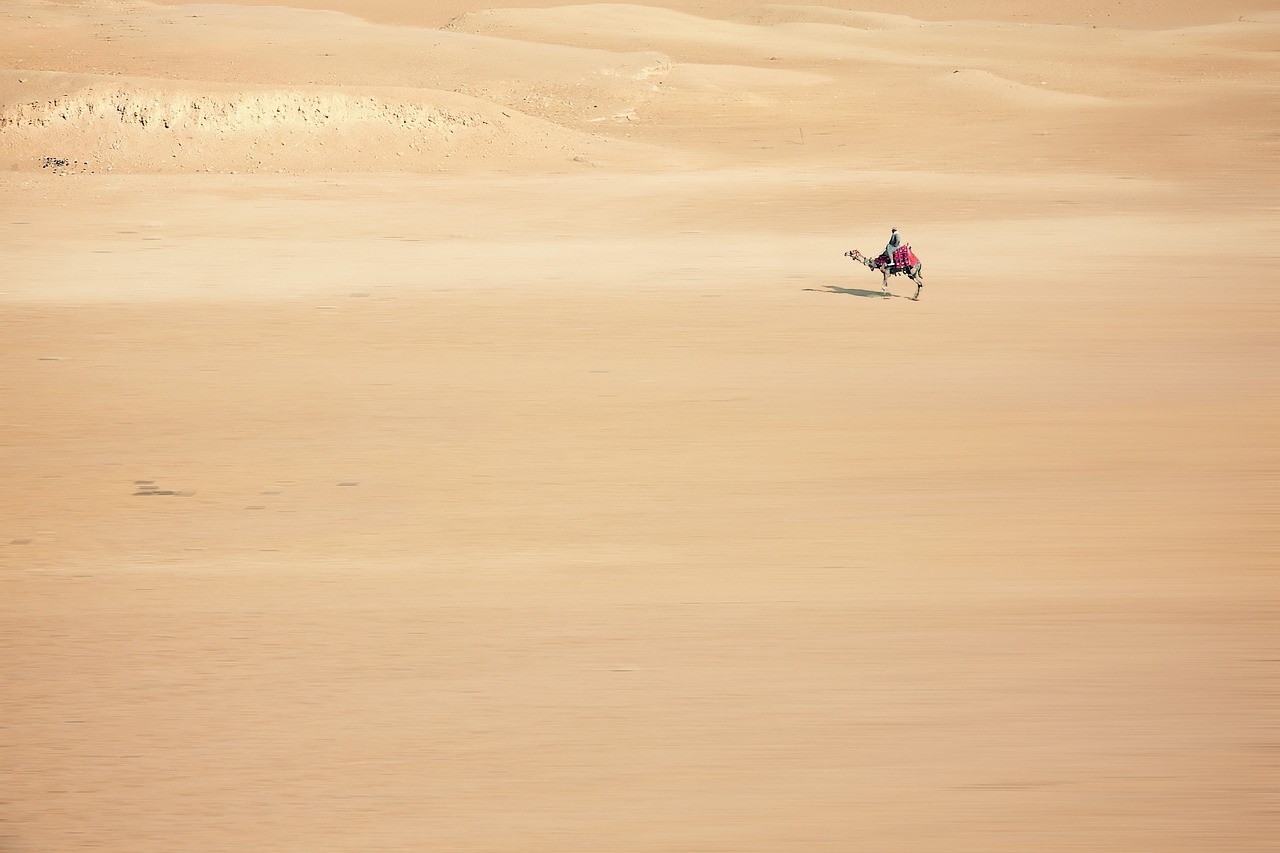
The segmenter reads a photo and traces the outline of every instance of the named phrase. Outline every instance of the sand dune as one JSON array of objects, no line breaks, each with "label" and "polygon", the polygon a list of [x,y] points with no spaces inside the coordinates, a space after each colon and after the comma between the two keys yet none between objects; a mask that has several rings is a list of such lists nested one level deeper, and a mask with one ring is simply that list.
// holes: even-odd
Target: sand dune
[{"label": "sand dune", "polygon": [[654,49],[677,55],[683,61],[723,61],[735,59],[746,64],[760,61],[769,56],[799,51],[811,62],[849,56],[853,48],[807,38],[793,39],[785,29],[716,19],[648,6],[600,4],[532,9],[485,10],[460,16],[448,24],[448,29],[563,45],[603,47],[620,51]]},{"label": "sand dune", "polygon": [[123,87],[116,79],[46,75],[28,78],[35,86],[60,92],[0,110],[0,129],[10,161],[30,167],[51,156],[85,165],[79,171],[171,172],[176,171],[330,171],[439,170],[445,168],[564,168],[573,162],[599,161],[658,164],[665,160],[660,150],[595,137],[461,94],[418,90],[337,89],[320,87],[262,88],[135,78]]},{"label": "sand dune", "polygon": [[[1056,24],[1155,29],[1211,24],[1269,14],[1252,0],[1227,0],[1214,4],[1196,0],[1173,0],[1156,5],[1144,3],[1118,3],[1107,0],[1066,0],[1049,7],[1029,7],[1021,0],[948,0],[943,5],[934,0],[861,0],[854,10],[840,9],[835,14],[871,12],[907,16],[925,20],[971,20],[997,22],[1042,22]],[[485,6],[472,0],[438,0],[427,5],[413,0],[380,0],[376,4],[358,0],[301,0],[293,5],[297,8],[340,11],[382,23],[437,27],[458,16]],[[768,16],[793,6],[809,12],[822,6],[809,0],[783,0],[747,7],[737,0],[672,0],[661,7],[725,20],[745,15]],[[495,8],[544,8],[549,5],[542,0],[510,0]],[[241,0],[236,6],[276,6],[275,0]],[[202,0],[174,5],[205,5]]]},{"label": "sand dune", "polygon": [[967,69],[940,75],[938,83],[953,89],[958,97],[967,97],[988,105],[1004,104],[1021,109],[1048,109],[1105,106],[1114,102],[1107,99],[1088,95],[1053,90],[1044,85],[1038,87],[1006,79],[986,71]]},{"label": "sand dune", "polygon": [[[1280,14],[1233,0],[860,0],[844,3],[677,0],[655,4],[369,0],[157,4],[132,0],[9,0],[0,5],[0,715],[0,851],[704,853],[1129,851],[1271,853],[1275,673],[1280,237]],[[894,225],[925,261],[924,292],[851,263],[844,251],[879,252]]]},{"label": "sand dune", "polygon": [[[673,160],[654,148],[583,136],[587,124],[606,118],[624,120],[655,87],[650,78],[667,63],[661,55],[550,48],[526,42],[501,42],[445,31],[374,26],[337,13],[271,9],[240,12],[231,7],[197,8],[180,16],[170,6],[105,4],[52,7],[42,28],[56,27],[58,48],[74,55],[94,50],[101,60],[90,65],[96,78],[76,69],[47,69],[48,45],[21,45],[33,34],[20,26],[6,28],[3,49],[32,71],[9,71],[0,80],[0,120],[9,131],[0,137],[0,157],[21,168],[38,168],[46,157],[91,163],[97,170],[205,171],[397,169],[436,171],[447,168],[566,167],[575,157],[650,165]],[[185,47],[196,41],[219,55],[213,64]],[[19,23],[40,4],[21,4],[7,14]],[[298,54],[315,56],[316,65],[299,65]]]},{"label": "sand dune", "polygon": [[[442,28],[378,25],[338,12],[272,8],[158,6],[146,3],[11,4],[0,45],[15,67],[0,77],[1,120],[13,131],[0,137],[0,155],[11,167],[35,169],[50,157],[108,169],[180,171],[401,169],[415,171],[511,167],[554,169],[585,159],[622,166],[705,162],[727,143],[738,157],[751,156],[737,141],[751,127],[790,127],[783,138],[756,137],[756,151],[788,150],[808,126],[804,157],[836,158],[841,165],[874,166],[888,145],[902,161],[933,171],[973,156],[989,167],[993,148],[1028,124],[1021,111],[1037,111],[1035,169],[1050,160],[1069,168],[1115,158],[1114,169],[1150,168],[1149,146],[1168,146],[1176,132],[1166,125],[1222,103],[1212,80],[1239,80],[1270,59],[1260,48],[1275,28],[1262,21],[1241,21],[1187,29],[1143,31],[1026,23],[1000,27],[806,6],[767,7],[720,20],[673,9],[619,5],[477,10],[456,15]],[[945,124],[970,123],[972,145],[944,145],[891,116],[909,112]],[[1128,119],[1122,145],[1100,145],[1121,112],[1150,114],[1148,138],[1137,144],[1144,123]],[[1235,86],[1235,94],[1266,110],[1270,90]],[[846,151],[809,146],[837,135]],[[94,59],[49,66],[57,53]],[[1195,71],[1197,78],[1170,76],[1173,66]],[[203,43],[218,62],[186,48]],[[1251,106],[1241,101],[1230,111],[1248,116]],[[23,27],[39,11],[40,24]]]}]

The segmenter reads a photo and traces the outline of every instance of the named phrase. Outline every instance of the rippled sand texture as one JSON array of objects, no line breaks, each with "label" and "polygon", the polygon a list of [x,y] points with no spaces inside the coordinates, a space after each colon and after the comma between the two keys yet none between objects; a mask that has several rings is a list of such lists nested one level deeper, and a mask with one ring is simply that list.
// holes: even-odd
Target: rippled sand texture
[{"label": "rippled sand texture", "polygon": [[[1276,608],[1280,90],[1280,15],[1259,3],[1069,1],[1042,12],[1014,0],[864,0],[844,6],[673,0],[663,6],[368,2],[215,5],[13,0],[0,5],[0,257],[0,851],[497,851],[990,853],[1271,851],[1275,837]],[[850,263],[844,251],[878,252],[896,225],[926,264],[924,292]]]}]

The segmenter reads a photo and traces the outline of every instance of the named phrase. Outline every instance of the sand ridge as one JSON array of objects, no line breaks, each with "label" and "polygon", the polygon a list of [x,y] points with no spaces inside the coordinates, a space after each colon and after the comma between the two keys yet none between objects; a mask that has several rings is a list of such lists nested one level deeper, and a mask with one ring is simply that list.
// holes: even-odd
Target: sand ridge
[{"label": "sand ridge", "polygon": [[[1123,30],[1025,23],[996,27],[808,7],[774,7],[721,20],[669,9],[614,4],[463,12],[439,28],[377,25],[330,11],[133,4],[46,5],[33,2],[11,5],[3,48],[15,65],[1,79],[0,154],[12,168],[37,169],[47,157],[127,170],[345,170],[367,150],[365,168],[416,171],[516,167],[522,160],[546,168],[605,158],[617,168],[632,157],[643,166],[703,163],[754,127],[790,127],[782,139],[761,134],[730,156],[785,157],[808,125],[804,158],[857,167],[873,165],[885,149],[923,169],[971,158],[991,169],[996,145],[1010,168],[1020,164],[1011,147],[1036,150],[1019,168],[1149,169],[1151,146],[1171,147],[1196,130],[1198,114],[1221,122],[1219,82],[1234,89],[1233,116],[1269,114],[1269,89],[1234,85],[1270,60],[1258,48],[1275,30],[1261,19],[1179,30]],[[939,144],[895,115],[974,125],[970,142]],[[181,46],[204,42],[221,60],[211,64]],[[58,51],[93,61],[50,66]],[[34,10],[43,10],[41,28],[22,27]],[[57,33],[57,43],[40,44],[40,32]],[[460,113],[460,95],[479,100]],[[836,136],[843,151],[821,145]],[[1043,114],[1032,125],[1026,110]]]},{"label": "sand ridge", "polygon": [[655,165],[665,159],[659,149],[598,138],[458,93],[363,88],[357,92],[336,88],[313,87],[281,89],[137,79],[123,86],[110,77],[76,80],[72,88],[45,100],[18,104],[0,114],[0,128],[21,160],[44,162],[32,152],[55,151],[58,159],[84,164],[80,171],[122,171],[141,172],[330,171],[357,163],[364,170],[437,171],[448,167],[520,165],[527,167],[541,159],[548,169],[578,158],[579,163],[622,156]]}]

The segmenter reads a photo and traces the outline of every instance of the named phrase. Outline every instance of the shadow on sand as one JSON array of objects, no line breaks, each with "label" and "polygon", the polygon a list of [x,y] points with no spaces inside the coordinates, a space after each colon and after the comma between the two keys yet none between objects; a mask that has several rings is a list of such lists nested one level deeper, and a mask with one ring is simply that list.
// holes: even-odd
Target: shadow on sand
[{"label": "shadow on sand", "polygon": [[851,288],[838,287],[833,285],[829,285],[824,288],[804,288],[809,292],[834,293],[855,296],[863,298],[885,299],[890,297],[895,298],[909,298],[900,295],[891,293],[887,294],[881,290],[870,290]]}]

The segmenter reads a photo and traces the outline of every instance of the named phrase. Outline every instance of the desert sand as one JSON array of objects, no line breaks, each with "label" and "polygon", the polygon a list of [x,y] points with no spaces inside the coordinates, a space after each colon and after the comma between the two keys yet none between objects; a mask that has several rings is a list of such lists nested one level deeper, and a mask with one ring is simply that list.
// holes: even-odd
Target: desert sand
[{"label": "desert sand", "polygon": [[[1069,0],[1044,11],[1014,0],[861,0],[766,4],[689,0],[627,5],[319,0],[299,5],[11,1],[0,3],[0,393],[0,851],[233,851],[602,851],[947,853],[1273,851],[1277,705],[1276,586],[1280,468],[1280,14],[1268,0]],[[925,262],[924,292],[850,263],[845,250],[880,251],[895,226]]]}]

